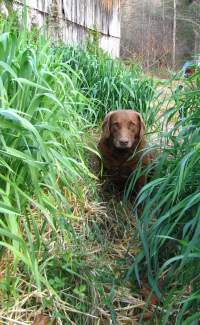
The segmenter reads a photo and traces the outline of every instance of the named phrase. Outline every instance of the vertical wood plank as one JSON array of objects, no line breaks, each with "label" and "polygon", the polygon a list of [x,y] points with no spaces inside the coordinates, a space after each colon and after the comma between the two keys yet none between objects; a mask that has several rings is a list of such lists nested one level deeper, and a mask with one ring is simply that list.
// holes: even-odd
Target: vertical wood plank
[{"label": "vertical wood plank", "polygon": [[[40,28],[46,25],[45,30],[49,36],[50,32],[55,40],[61,39],[64,42],[70,44],[77,43],[83,46],[87,35],[87,28],[93,30],[97,27],[101,33],[100,42],[100,46],[106,51],[114,57],[119,56],[120,38],[120,15],[119,0],[112,0],[113,4],[111,10],[106,10],[101,0],[27,0],[28,15],[27,16],[28,26],[31,27],[32,23],[36,23],[39,29]],[[20,9],[22,12],[23,6],[23,1],[20,5],[19,1],[14,1],[15,7]]]}]

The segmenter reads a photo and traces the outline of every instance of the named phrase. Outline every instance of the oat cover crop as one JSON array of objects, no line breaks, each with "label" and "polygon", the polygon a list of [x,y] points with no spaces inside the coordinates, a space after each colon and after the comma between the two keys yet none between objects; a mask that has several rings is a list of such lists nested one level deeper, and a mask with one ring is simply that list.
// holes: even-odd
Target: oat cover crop
[{"label": "oat cover crop", "polygon": [[[11,317],[32,323],[34,316],[41,305],[58,318],[62,324],[107,324],[111,318],[114,325],[124,323],[116,304],[117,285],[122,291],[131,286],[134,294],[139,291],[140,275],[145,275],[149,286],[160,299],[160,305],[153,308],[152,318],[156,324],[197,324],[199,317],[199,282],[200,232],[199,191],[200,169],[199,158],[200,142],[199,73],[185,82],[182,78],[174,91],[171,79],[167,87],[172,90],[170,97],[164,99],[159,92],[154,97],[156,86],[152,78],[145,78],[138,63],[126,70],[121,60],[113,60],[101,52],[92,53],[75,47],[55,46],[40,33],[34,30],[30,33],[26,29],[14,28],[16,13],[9,21],[3,20],[1,25],[0,48],[0,117],[1,131],[0,138],[1,162],[0,238],[0,253],[2,276],[0,285],[1,295],[1,323],[7,324]],[[140,199],[144,204],[144,211],[140,220],[136,217],[136,229],[130,240],[130,217],[124,237],[128,241],[123,257],[113,254],[112,262],[105,261],[105,255],[108,247],[105,229],[102,230],[97,218],[105,213],[101,207],[96,186],[96,175],[90,167],[90,155],[97,151],[91,133],[98,128],[107,111],[121,108],[131,108],[140,112],[149,127],[148,132],[157,153],[158,166],[155,177],[140,193]],[[139,233],[138,252],[132,259],[126,259],[128,253],[135,244]],[[107,214],[105,223],[113,223],[118,230],[122,225],[122,221],[111,220]],[[156,285],[161,277],[165,278],[162,290]],[[20,310],[29,310],[30,316],[25,319]],[[92,210],[87,207],[87,199],[94,201]],[[162,108],[165,103],[169,104],[161,115]],[[88,210],[88,220],[83,218]],[[132,314],[129,319],[134,322]]]},{"label": "oat cover crop", "polygon": [[[163,90],[158,92],[158,105],[163,112],[163,104],[166,109],[159,118],[160,123],[159,134],[151,142],[157,152],[158,167],[153,181],[144,187],[140,194],[140,202],[144,202],[144,210],[140,221],[136,215],[138,228],[135,235],[139,234],[141,241],[140,250],[126,275],[127,280],[131,275],[133,283],[136,279],[140,283],[140,273],[147,275],[150,287],[157,295],[161,302],[162,310],[158,306],[159,314],[158,324],[198,324],[200,316],[199,302],[200,294],[200,189],[200,102],[199,98],[200,72],[199,71],[186,81],[180,73],[175,77],[180,79],[174,85],[173,76],[169,82],[170,95],[162,100],[159,100],[163,95]],[[163,285],[159,287],[159,280],[163,281]]]}]

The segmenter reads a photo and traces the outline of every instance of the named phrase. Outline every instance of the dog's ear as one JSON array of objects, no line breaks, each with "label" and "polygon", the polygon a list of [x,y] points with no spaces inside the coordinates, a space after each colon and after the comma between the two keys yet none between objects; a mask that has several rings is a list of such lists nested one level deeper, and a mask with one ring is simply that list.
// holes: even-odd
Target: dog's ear
[{"label": "dog's ear", "polygon": [[105,138],[109,138],[110,134],[110,119],[112,112],[109,112],[106,116],[102,124],[103,135]]},{"label": "dog's ear", "polygon": [[136,114],[138,114],[139,126],[139,137],[142,138],[145,132],[145,125],[141,115],[138,113]]}]

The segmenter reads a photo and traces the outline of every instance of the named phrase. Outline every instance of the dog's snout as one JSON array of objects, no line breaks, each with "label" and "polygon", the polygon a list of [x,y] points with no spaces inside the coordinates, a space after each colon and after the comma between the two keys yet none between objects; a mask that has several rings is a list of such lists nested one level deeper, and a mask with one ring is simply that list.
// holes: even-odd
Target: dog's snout
[{"label": "dog's snout", "polygon": [[129,139],[127,138],[120,138],[119,141],[120,144],[123,145],[127,145],[129,143]]}]

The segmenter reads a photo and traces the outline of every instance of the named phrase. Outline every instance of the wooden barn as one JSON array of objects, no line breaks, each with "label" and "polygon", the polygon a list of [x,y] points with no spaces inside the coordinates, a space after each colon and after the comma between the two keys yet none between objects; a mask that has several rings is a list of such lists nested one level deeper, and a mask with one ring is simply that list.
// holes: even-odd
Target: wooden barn
[{"label": "wooden barn", "polygon": [[[56,40],[61,40],[66,44],[70,45],[75,44],[84,45],[87,36],[93,31],[98,30],[100,33],[99,43],[100,47],[109,53],[113,57],[118,57],[120,50],[120,4],[121,0],[26,0],[27,10],[27,21],[29,29],[33,24],[39,28],[43,28],[46,30],[47,36],[51,33],[53,38]],[[14,8],[23,9],[24,0],[14,0]]]}]

